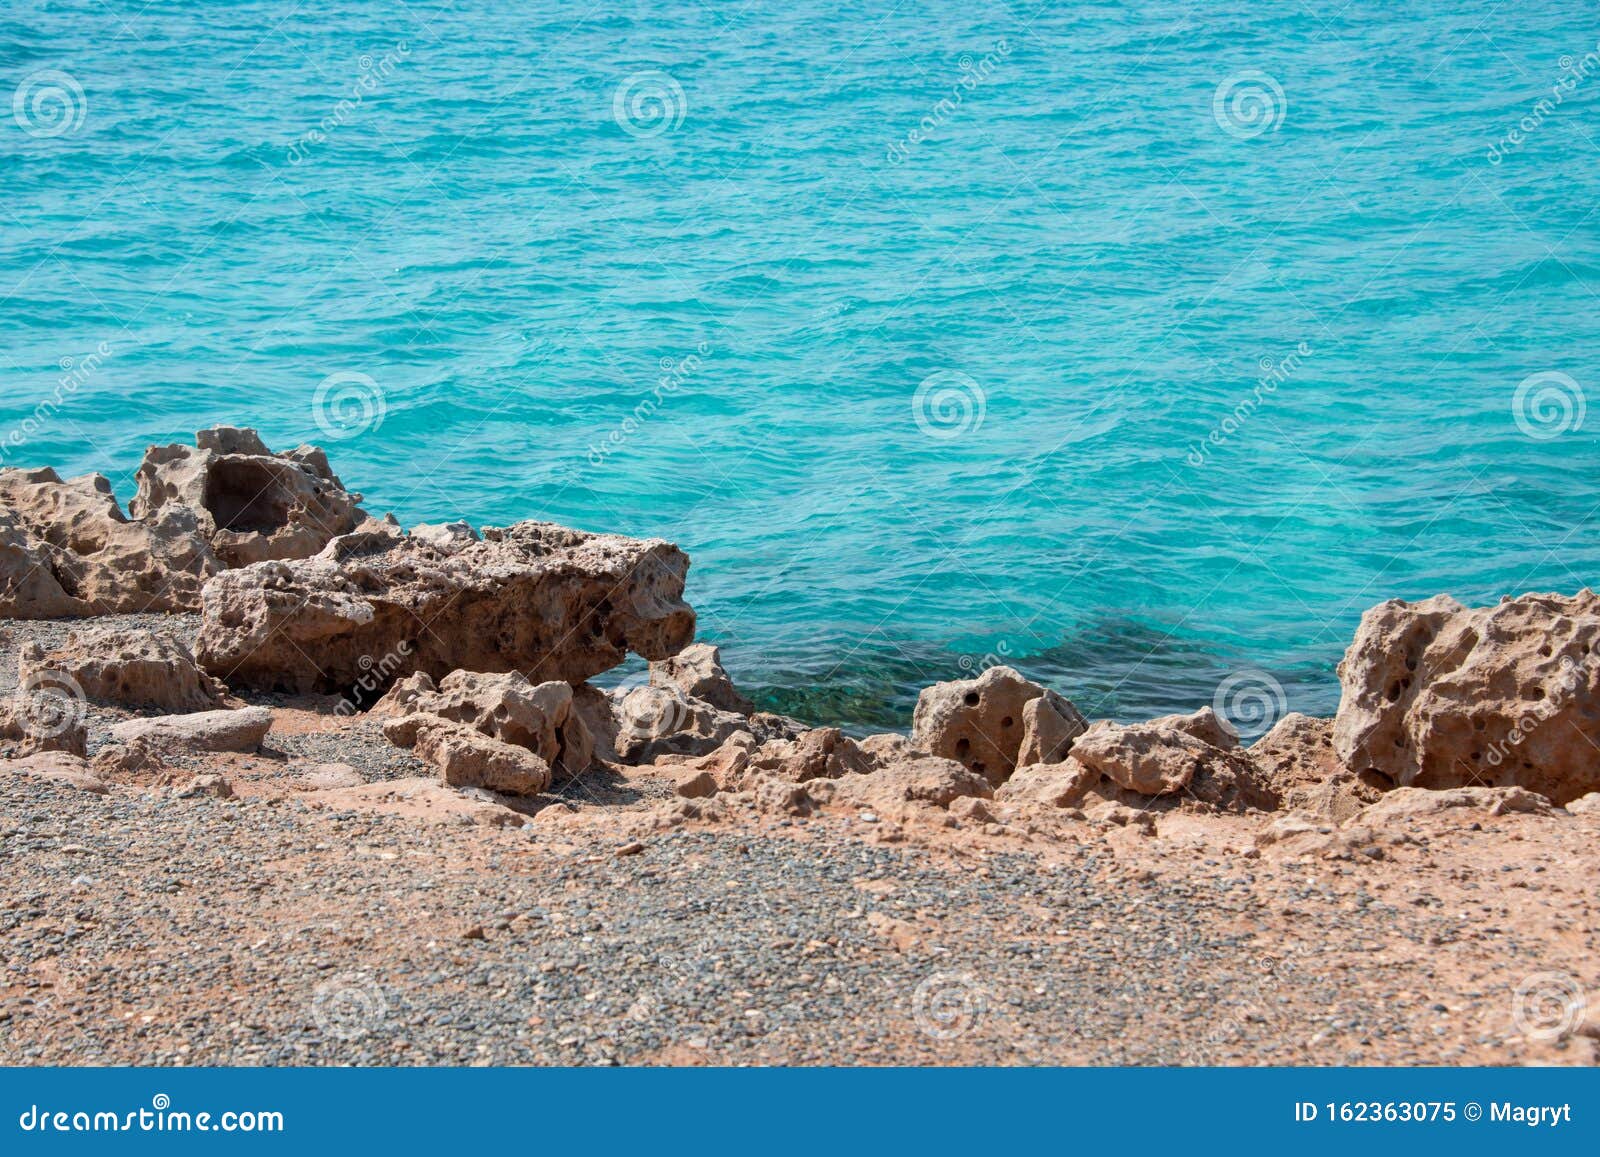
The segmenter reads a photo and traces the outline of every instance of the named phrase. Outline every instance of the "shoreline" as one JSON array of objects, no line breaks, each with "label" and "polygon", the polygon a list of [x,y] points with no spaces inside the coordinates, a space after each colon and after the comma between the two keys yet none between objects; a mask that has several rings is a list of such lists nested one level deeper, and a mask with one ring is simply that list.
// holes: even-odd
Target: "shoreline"
[{"label": "shoreline", "polygon": [[[690,560],[672,544],[528,523],[479,530],[462,523],[401,528],[368,515],[314,447],[273,455],[251,431],[219,429],[149,454],[131,519],[96,481],[0,470],[0,593],[9,609],[134,612],[0,620],[0,831],[15,893],[0,915],[13,949],[0,1042],[12,1063],[1022,1063],[1099,1064],[1600,1063],[1594,851],[1600,826],[1600,595],[1527,595],[1472,609],[1443,596],[1368,609],[1345,654],[1337,716],[1283,715],[1247,744],[1228,721],[1273,716],[1273,697],[1246,680],[1188,713],[1123,723],[1087,718],[1069,697],[998,663],[922,688],[906,732],[855,737],[757,709],[733,682],[682,596]],[[608,690],[595,685],[633,652],[649,665]]]}]

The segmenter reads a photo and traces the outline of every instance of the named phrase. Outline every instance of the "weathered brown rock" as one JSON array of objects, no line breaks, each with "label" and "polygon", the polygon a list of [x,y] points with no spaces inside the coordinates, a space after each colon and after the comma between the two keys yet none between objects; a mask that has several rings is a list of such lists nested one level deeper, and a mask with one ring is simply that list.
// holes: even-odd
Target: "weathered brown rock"
[{"label": "weathered brown rock", "polygon": [[550,765],[574,776],[588,769],[593,759],[594,743],[585,725],[573,708],[572,686],[559,680],[533,685],[520,672],[486,673],[454,671],[435,686],[430,676],[419,672],[397,683],[369,714],[392,721],[384,725],[385,735],[402,746],[412,746],[421,723],[429,717],[465,724],[490,737],[528,749]]},{"label": "weathered brown rock", "polygon": [[1447,789],[1402,788],[1386,793],[1378,802],[1367,808],[1351,821],[1380,830],[1401,821],[1459,809],[1481,810],[1492,816],[1519,813],[1546,816],[1558,814],[1548,798],[1515,786],[1503,787],[1470,787]]},{"label": "weathered brown rock", "polygon": [[195,713],[131,719],[115,724],[111,729],[112,739],[119,744],[143,745],[156,749],[167,747],[186,750],[224,752],[252,752],[258,749],[272,725],[271,711],[264,707],[248,707],[235,710],[214,710]]},{"label": "weathered brown rock", "polygon": [[1265,778],[1281,790],[1328,780],[1341,770],[1342,766],[1333,748],[1333,719],[1313,718],[1295,711],[1287,714],[1247,749]]},{"label": "weathered brown rock", "polygon": [[805,728],[791,720],[764,712],[746,716],[714,707],[710,703],[688,696],[675,687],[637,686],[614,690],[609,697],[609,716],[598,724],[603,731],[596,743],[610,746],[624,764],[647,764],[667,756],[710,754],[738,732],[749,732],[760,742],[797,737]]},{"label": "weathered brown rock", "polygon": [[196,609],[203,582],[222,568],[200,533],[193,513],[177,507],[145,521],[130,521],[121,510],[106,477],[96,474],[63,481],[52,469],[0,469],[0,616],[31,619]]},{"label": "weathered brown rock", "polygon": [[0,774],[25,775],[58,783],[94,794],[105,795],[110,789],[110,785],[92,771],[80,756],[64,752],[47,752],[9,760],[0,760]]},{"label": "weathered brown rock", "polygon": [[1087,793],[1102,780],[1102,774],[1097,770],[1069,756],[1064,762],[1049,764],[1032,764],[1019,767],[1007,782],[996,789],[995,799],[1004,802],[1036,802],[1059,808],[1076,807],[1082,803]]},{"label": "weathered brown rock", "polygon": [[1367,611],[1340,668],[1342,698],[1334,729],[1334,747],[1340,759],[1355,772],[1374,770],[1399,785],[1438,789],[1462,786],[1521,786],[1561,804],[1600,787],[1600,596],[1586,589],[1576,595],[1530,594],[1489,607],[1468,609],[1445,595],[1412,604],[1393,600]]},{"label": "weathered brown rock", "polygon": [[317,554],[335,537],[352,532],[370,519],[360,508],[361,495],[348,492],[332,471],[323,450],[308,445],[280,454],[271,453],[254,430],[220,427],[197,432],[195,447],[179,444],[149,448],[136,474],[139,491],[128,507],[135,519],[155,519],[171,508],[190,512],[201,535],[224,566],[237,567],[272,559],[303,559]]},{"label": "weathered brown rock", "polygon": [[1021,767],[1031,764],[1055,764],[1066,760],[1074,740],[1086,730],[1087,723],[1069,702],[1052,692],[1047,692],[1023,704],[1023,734],[1016,757],[1016,766]]},{"label": "weathered brown rock", "polygon": [[59,752],[81,757],[86,755],[87,738],[85,701],[82,691],[70,678],[59,672],[38,670],[27,673],[8,699],[0,700],[0,755],[21,756],[47,752]]},{"label": "weathered brown rock", "polygon": [[485,529],[483,540],[446,548],[388,530],[359,532],[336,540],[312,560],[268,562],[221,574],[206,586],[197,655],[202,665],[233,687],[342,693],[375,668],[395,679],[418,670],[438,679],[457,669],[494,673],[518,669],[536,684],[556,679],[575,684],[618,664],[630,650],[656,660],[674,654],[693,637],[694,611],[681,599],[688,558],[667,542],[582,533],[543,522]]},{"label": "weathered brown rock", "polygon": [[1110,780],[1116,787],[1145,796],[1161,796],[1182,793],[1204,803],[1222,807],[1247,806],[1275,807],[1277,797],[1246,754],[1237,749],[1237,739],[1208,706],[1190,715],[1174,715],[1128,725],[1099,721],[1073,742],[1072,757]]},{"label": "weathered brown rock", "polygon": [[200,670],[187,646],[147,630],[93,627],[70,632],[64,646],[48,654],[36,645],[22,650],[19,670],[24,685],[57,673],[72,680],[88,700],[126,707],[152,708],[172,712],[200,711],[222,707],[227,695],[222,684]]},{"label": "weathered brown rock", "polygon": [[688,698],[700,700],[720,710],[748,716],[755,711],[753,704],[738,692],[722,665],[719,648],[708,644],[692,644],[676,654],[650,664],[650,681],[652,686],[665,689],[676,689]]},{"label": "weathered brown rock", "polygon": [[959,797],[970,796],[986,799],[993,798],[994,790],[985,776],[968,769],[956,761],[934,756],[917,756],[878,769],[869,774],[845,776],[836,782],[838,798],[854,804],[892,809],[898,805],[917,803],[944,807]]},{"label": "weathered brown rock", "polygon": [[479,788],[510,795],[535,795],[547,789],[552,781],[552,770],[547,762],[525,748],[492,738],[467,725],[428,716],[422,719],[417,729],[415,748],[417,755],[436,769],[444,783],[457,788]]},{"label": "weathered brown rock", "polygon": [[1064,698],[1026,679],[1010,667],[994,666],[975,679],[938,683],[922,690],[914,712],[911,742],[913,748],[960,762],[969,769],[985,776],[993,786],[1004,782],[1017,765],[1024,739],[1025,709],[1033,700],[1047,700],[1035,710],[1035,727],[1029,742],[1030,759],[1048,749],[1057,759],[1064,757],[1073,737],[1086,726],[1076,708]]},{"label": "weathered brown rock", "polygon": [[751,753],[748,763],[753,770],[789,782],[804,782],[816,779],[838,779],[848,774],[867,774],[875,771],[879,765],[873,758],[864,753],[856,743],[836,728],[818,728],[805,732],[793,739],[770,740]]}]

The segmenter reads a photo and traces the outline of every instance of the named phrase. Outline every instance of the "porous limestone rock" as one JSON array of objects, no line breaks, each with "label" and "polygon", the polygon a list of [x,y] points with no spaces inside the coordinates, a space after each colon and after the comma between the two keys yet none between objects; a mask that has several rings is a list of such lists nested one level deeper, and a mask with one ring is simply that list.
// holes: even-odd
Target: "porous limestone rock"
[{"label": "porous limestone rock", "polygon": [[1016,767],[1033,764],[1055,764],[1067,760],[1073,741],[1087,729],[1087,723],[1070,702],[1053,692],[1047,692],[1026,702],[1022,708],[1023,733],[1016,757]]},{"label": "porous limestone rock", "polygon": [[216,710],[185,714],[129,719],[111,726],[111,737],[115,743],[203,751],[252,752],[257,750],[271,727],[272,719],[270,710],[264,707],[248,707],[235,710]]},{"label": "porous limestone rock", "polygon": [[788,782],[800,783],[816,779],[838,779],[849,774],[868,774],[876,771],[880,765],[837,728],[818,728],[806,731],[794,738],[769,740],[749,755],[749,767],[755,771]]},{"label": "porous limestone rock", "polygon": [[595,745],[581,717],[574,711],[572,686],[557,680],[534,685],[519,672],[488,673],[455,670],[436,686],[428,675],[418,672],[399,682],[372,708],[371,715],[389,720],[383,728],[389,739],[405,747],[415,743],[418,726],[429,717],[465,724],[494,739],[528,749],[552,767],[574,776],[587,770],[592,762]]},{"label": "porous limestone rock", "polygon": [[370,519],[360,508],[361,495],[347,492],[319,448],[305,445],[278,455],[270,451],[254,430],[220,427],[197,432],[194,446],[179,444],[149,448],[136,474],[138,493],[128,506],[134,519],[153,519],[174,508],[192,513],[199,532],[225,567],[238,567],[265,560],[307,558],[321,551],[334,537],[350,533]]},{"label": "porous limestone rock", "polygon": [[222,567],[200,533],[193,512],[178,507],[146,520],[132,522],[123,513],[105,476],[96,474],[63,481],[53,469],[0,468],[0,617],[35,619],[192,610],[199,606],[202,583]]},{"label": "porous limestone rock", "polygon": [[547,762],[526,748],[495,739],[466,724],[425,716],[420,721],[414,738],[417,756],[437,770],[443,782],[456,788],[481,788],[510,795],[535,795],[547,789],[552,781],[552,769]]},{"label": "porous limestone rock", "polygon": [[699,643],[686,647],[677,654],[650,664],[650,684],[657,688],[678,690],[687,698],[700,700],[720,710],[748,716],[755,711],[753,704],[738,692],[721,663],[720,649],[715,646]]},{"label": "porous limestone rock", "polygon": [[584,533],[546,523],[524,522],[505,528],[487,528],[481,541],[444,548],[385,527],[337,538],[313,559],[269,562],[222,573],[206,585],[197,655],[203,667],[222,676],[232,688],[342,693],[376,669],[392,680],[419,670],[439,679],[456,669],[490,673],[519,670],[533,682],[579,682],[619,664],[630,650],[650,659],[666,658],[684,647],[693,636],[694,612],[682,599],[688,556],[667,542]]},{"label": "porous limestone rock", "polygon": [[0,702],[0,756],[22,757],[43,753],[58,753],[82,757],[87,754],[87,731],[82,700],[77,697],[76,689],[62,683],[53,672],[46,679],[36,675]]},{"label": "porous limestone rock", "polygon": [[935,756],[915,756],[892,763],[864,775],[848,775],[836,781],[837,799],[857,805],[883,808],[892,812],[904,804],[925,804],[943,808],[957,798],[971,796],[986,799],[994,798],[994,790],[987,778],[956,761]]},{"label": "porous limestone rock", "polygon": [[222,707],[227,695],[222,684],[199,669],[190,651],[181,643],[143,629],[92,627],[70,632],[64,645],[48,653],[36,645],[22,649],[18,671],[23,684],[55,674],[69,678],[88,700],[132,708],[152,708],[170,712],[202,711]]},{"label": "porous limestone rock", "polygon": [[1443,594],[1414,604],[1393,599],[1367,611],[1339,669],[1342,695],[1332,738],[1337,755],[1353,772],[1376,771],[1398,785],[1434,789],[1468,786],[1520,786],[1562,804],[1600,787],[1600,596],[1586,589],[1576,595],[1532,594],[1471,610]]},{"label": "porous limestone rock", "polygon": [[1380,830],[1392,826],[1398,821],[1433,815],[1457,809],[1475,809],[1496,816],[1518,813],[1545,816],[1558,814],[1548,798],[1515,786],[1500,787],[1466,787],[1442,789],[1401,788],[1389,792],[1350,821]]},{"label": "porous limestone rock", "polygon": [[1069,756],[1065,761],[1054,763],[1035,763],[1019,767],[1008,780],[995,791],[995,799],[1002,802],[1036,802],[1059,808],[1078,807],[1088,792],[1103,780],[1101,772]]},{"label": "porous limestone rock", "polygon": [[602,731],[596,743],[614,750],[619,761],[630,764],[650,764],[665,756],[710,754],[738,732],[748,732],[761,742],[793,738],[804,732],[804,726],[784,717],[760,712],[747,716],[717,708],[708,702],[688,696],[675,687],[635,686],[618,688],[609,693],[607,712],[596,724]]},{"label": "porous limestone rock", "polygon": [[1036,762],[1040,753],[1063,758],[1073,739],[1086,725],[1075,707],[1064,698],[1028,680],[1009,667],[995,665],[974,679],[939,683],[922,689],[914,712],[911,745],[918,750],[956,761],[987,778],[993,786],[1004,782],[1015,768],[1024,742],[1025,707],[1036,699],[1047,701],[1035,710],[1035,725],[1029,741],[1029,754]]},{"label": "porous limestone rock", "polygon": [[1190,715],[1172,715],[1145,722],[1124,725],[1098,721],[1074,741],[1071,757],[1104,776],[1117,787],[1143,796],[1184,795],[1220,807],[1275,807],[1276,796],[1247,755],[1238,749],[1236,737],[1208,706]]}]

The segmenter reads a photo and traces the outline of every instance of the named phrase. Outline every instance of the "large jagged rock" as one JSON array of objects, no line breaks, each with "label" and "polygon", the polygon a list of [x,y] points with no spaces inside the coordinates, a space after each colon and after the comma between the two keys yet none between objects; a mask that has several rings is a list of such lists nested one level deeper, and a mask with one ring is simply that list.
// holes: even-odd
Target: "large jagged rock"
[{"label": "large jagged rock", "polygon": [[1009,666],[990,667],[975,679],[938,683],[921,690],[914,713],[911,742],[916,749],[957,761],[997,785],[1004,782],[1016,767],[1024,744],[1028,705],[1037,699],[1045,701],[1033,710],[1033,726],[1026,732],[1030,761],[1060,761],[1071,748],[1073,739],[1087,726],[1078,710],[1065,698],[1028,680]]},{"label": "large jagged rock", "polygon": [[490,673],[519,670],[535,683],[559,680],[575,684],[619,664],[630,649],[648,659],[666,658],[688,644],[694,634],[694,612],[682,599],[688,557],[667,542],[586,533],[546,523],[524,522],[505,528],[486,528],[481,541],[441,545],[385,529],[362,531],[335,540],[311,560],[264,562],[218,575],[205,588],[197,655],[202,665],[235,688],[342,693],[378,669],[392,680],[419,670],[439,679],[457,669]]},{"label": "large jagged rock", "polygon": [[456,670],[436,685],[426,673],[415,673],[395,685],[368,714],[389,720],[383,725],[386,736],[402,746],[414,746],[420,726],[431,717],[466,725],[491,738],[529,750],[550,766],[575,776],[590,768],[595,745],[582,719],[574,709],[572,686],[555,680],[534,686],[519,672],[489,674]]},{"label": "large jagged rock", "polygon": [[1237,737],[1208,706],[1190,715],[1172,715],[1145,722],[1123,725],[1098,721],[1073,742],[1071,758],[1101,774],[1116,787],[1141,796],[1164,796],[1182,793],[1201,802],[1222,807],[1276,807],[1277,797],[1247,754],[1238,749]]},{"label": "large jagged rock", "polygon": [[1370,772],[1355,773],[1344,767],[1333,748],[1333,720],[1289,713],[1249,747],[1248,754],[1262,775],[1263,782],[1279,795],[1282,808],[1309,814],[1326,821],[1342,822],[1378,800],[1388,785]]},{"label": "large jagged rock", "polygon": [[1077,807],[1082,803],[1089,792],[1101,782],[1102,774],[1097,770],[1069,756],[1065,761],[1054,763],[1037,763],[1021,766],[995,793],[995,799],[1002,802],[1034,802],[1060,808]]},{"label": "large jagged rock", "polygon": [[649,664],[651,686],[664,689],[676,689],[686,697],[702,701],[720,710],[748,716],[756,711],[753,704],[738,692],[722,665],[719,647],[708,644],[692,644],[675,655]]},{"label": "large jagged rock", "polygon": [[759,742],[793,739],[805,732],[803,725],[785,717],[760,712],[747,716],[719,708],[684,693],[676,687],[638,686],[615,689],[606,695],[606,702],[593,726],[598,726],[597,744],[613,751],[619,763],[646,764],[668,756],[700,755],[709,754],[738,732],[749,732]]},{"label": "large jagged rock", "polygon": [[222,427],[197,433],[195,446],[150,447],[137,473],[138,491],[125,516],[106,478],[98,473],[64,481],[53,469],[0,469],[0,617],[48,618],[198,610],[205,581],[222,570],[265,559],[309,557],[334,538],[372,522],[359,508],[360,495],[346,492],[320,450],[306,445],[284,454],[272,454],[253,431]]},{"label": "large jagged rock", "polygon": [[19,675],[23,685],[56,673],[71,679],[88,700],[134,708],[152,708],[168,712],[194,712],[223,707],[227,693],[222,684],[200,670],[189,650],[180,643],[146,630],[100,627],[71,631],[64,646],[47,653],[36,645],[24,648],[20,656]]},{"label": "large jagged rock", "polygon": [[0,617],[35,619],[192,610],[199,606],[202,583],[222,566],[200,534],[194,513],[177,507],[148,520],[132,521],[123,513],[105,476],[96,474],[63,481],[53,469],[0,469]]},{"label": "large jagged rock", "polygon": [[1574,596],[1532,594],[1471,610],[1445,595],[1412,604],[1393,599],[1366,612],[1340,668],[1342,695],[1332,739],[1338,756],[1353,772],[1377,771],[1397,785],[1435,789],[1474,786],[1520,786],[1562,805],[1600,787],[1600,596],[1586,589]]},{"label": "large jagged rock", "polygon": [[418,756],[437,770],[444,783],[457,788],[480,788],[511,795],[535,795],[549,788],[553,771],[547,762],[526,748],[495,739],[466,724],[426,716],[421,719],[415,735],[415,749]]},{"label": "large jagged rock", "polygon": [[265,560],[307,558],[319,553],[333,538],[352,532],[370,519],[360,508],[361,494],[346,492],[321,449],[305,445],[281,454],[270,452],[255,430],[220,427],[197,432],[195,447],[178,444],[149,448],[136,474],[138,493],[128,506],[135,519],[152,519],[173,508],[192,512],[201,535],[224,566],[238,567]]}]

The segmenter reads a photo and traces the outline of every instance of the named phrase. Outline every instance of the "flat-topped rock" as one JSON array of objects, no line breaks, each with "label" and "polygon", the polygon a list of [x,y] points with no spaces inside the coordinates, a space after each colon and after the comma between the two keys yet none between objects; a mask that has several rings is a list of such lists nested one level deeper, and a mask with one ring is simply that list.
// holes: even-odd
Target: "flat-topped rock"
[{"label": "flat-topped rock", "polygon": [[207,751],[253,752],[258,748],[272,725],[272,714],[266,707],[248,707],[235,710],[220,710],[126,720],[111,727],[111,737],[118,744],[160,747],[164,746]]},{"label": "flat-topped rock", "polygon": [[201,711],[223,707],[227,693],[222,684],[199,669],[190,651],[181,643],[145,629],[90,627],[70,632],[64,645],[48,652],[36,647],[23,649],[20,664],[20,679],[25,684],[54,675],[68,679],[91,701],[133,708],[151,708],[173,712]]},{"label": "flat-topped rock", "polygon": [[343,693],[380,669],[392,680],[419,670],[438,680],[456,669],[483,672],[520,671],[536,684],[556,679],[575,684],[619,664],[630,650],[652,660],[670,657],[693,639],[695,615],[682,596],[689,558],[671,543],[576,531],[547,523],[525,522],[504,528],[486,528],[481,541],[445,547],[389,529],[365,531],[336,539],[312,559],[261,563],[219,575],[205,588],[197,655],[202,665],[236,689]]}]

